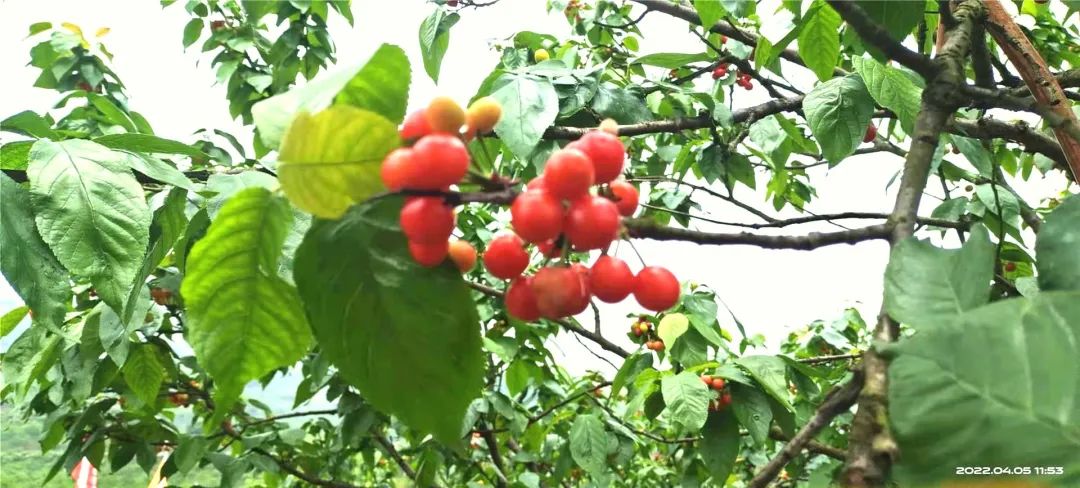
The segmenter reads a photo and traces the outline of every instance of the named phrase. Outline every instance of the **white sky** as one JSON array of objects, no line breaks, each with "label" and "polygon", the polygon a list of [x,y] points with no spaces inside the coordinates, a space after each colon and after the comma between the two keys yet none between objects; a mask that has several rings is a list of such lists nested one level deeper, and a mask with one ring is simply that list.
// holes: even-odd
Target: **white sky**
[{"label": "white sky", "polygon": [[[56,92],[31,88],[38,71],[26,66],[34,40],[23,40],[29,24],[40,21],[73,22],[89,33],[103,26],[112,30],[103,40],[115,56],[112,66],[126,85],[132,108],[146,116],[159,136],[190,141],[192,132],[201,128],[221,128],[249,141],[251,131],[229,118],[223,86],[212,86],[214,75],[207,57],[198,55],[199,42],[185,54],[181,42],[182,29],[189,19],[180,2],[164,10],[154,1],[101,2],[8,0],[0,4],[0,95],[0,118],[22,110],[47,111],[59,97]],[[834,319],[849,305],[859,309],[868,323],[873,321],[880,305],[883,273],[889,247],[883,242],[834,246],[808,252],[764,250],[745,246],[701,246],[687,243],[638,241],[637,247],[648,263],[667,266],[680,278],[711,286],[748,328],[748,333],[763,333],[773,346],[792,329],[818,319]],[[414,108],[439,93],[466,102],[499,59],[488,43],[527,29],[566,38],[570,31],[564,19],[546,14],[543,0],[506,0],[492,7],[462,10],[462,20],[453,28],[438,87],[423,73],[416,30],[433,7],[418,0],[382,2],[354,1],[355,27],[351,27],[335,15],[329,26],[343,66],[364,58],[384,41],[404,47],[414,68],[410,102]],[[849,158],[835,169],[815,168],[812,173],[819,197],[807,207],[815,213],[850,211],[890,212],[895,193],[884,186],[901,165],[898,157],[882,153]],[[639,25],[644,35],[640,53],[703,51],[699,40],[687,32],[685,22],[653,12]],[[630,322],[624,316],[640,310],[632,298],[619,305],[601,305],[603,335],[631,350],[632,345],[624,336]],[[610,367],[594,358],[564,333],[554,344],[566,355],[562,365],[575,372],[595,368],[612,373]],[[700,199],[714,219],[753,222],[755,217],[724,202]],[[1032,183],[1016,185],[1030,203],[1061,188],[1061,178],[1045,181],[1034,175]],[[751,92],[737,90],[736,108],[763,102],[767,94],[759,87]],[[0,314],[21,302],[6,283],[0,280]],[[740,187],[736,194],[745,202],[772,213],[763,196]],[[806,71],[788,64],[785,70],[805,92],[814,80]],[[783,228],[780,235],[839,229],[825,223]],[[619,254],[636,269],[640,266],[627,245],[622,245]],[[701,230],[736,232],[740,229],[708,224],[694,224]],[[721,308],[720,324],[734,335],[738,333]],[[938,202],[926,197],[921,214],[927,216]],[[591,311],[582,317],[583,325],[592,329]],[[930,193],[941,193],[937,181],[931,181]],[[870,221],[848,221],[848,226],[860,226]],[[788,208],[781,216],[799,215]],[[764,189],[764,179],[759,175],[759,187]]]}]

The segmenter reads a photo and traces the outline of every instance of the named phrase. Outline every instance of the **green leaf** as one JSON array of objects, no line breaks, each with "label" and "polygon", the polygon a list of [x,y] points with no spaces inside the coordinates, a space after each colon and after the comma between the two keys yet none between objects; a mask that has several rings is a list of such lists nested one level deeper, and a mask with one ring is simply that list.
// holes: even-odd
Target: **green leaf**
[{"label": "green leaf", "polygon": [[208,229],[206,236],[195,244],[187,261],[187,272],[180,289],[186,306],[186,336],[200,364],[218,382],[218,409],[226,409],[235,400],[244,384],[277,368],[290,365],[300,359],[310,346],[311,338],[297,291],[276,274],[283,243],[292,217],[288,203],[265,189],[256,187],[242,191],[229,199]]},{"label": "green leaf", "polygon": [[30,37],[50,29],[53,25],[49,22],[36,22],[30,25],[29,30],[27,37]]},{"label": "green leaf", "polygon": [[477,313],[470,292],[456,268],[449,263],[433,268],[420,267],[410,256],[398,223],[402,199],[389,196],[354,206],[338,221],[315,220],[296,253],[294,277],[322,352],[373,406],[398,418],[413,429],[432,433],[443,443],[452,445],[460,442],[462,422],[469,404],[477,397],[484,383],[484,367]]},{"label": "green leaf", "polygon": [[985,148],[980,141],[971,138],[955,135],[950,135],[949,139],[955,147],[959,149],[964,157],[976,168],[980,175],[988,178],[992,177],[994,164],[992,156]]},{"label": "green leaf", "polygon": [[786,410],[794,411],[788,397],[786,374],[786,363],[782,358],[775,356],[753,355],[739,358],[735,362],[747,371],[753,379],[757,381],[769,395],[776,399]]},{"label": "green leaf", "polygon": [[187,23],[183,31],[183,45],[185,49],[189,47],[197,41],[201,35],[204,26],[202,19],[194,18]]},{"label": "green leaf", "polygon": [[963,248],[950,250],[938,248],[926,241],[918,240],[912,237],[901,242],[893,248],[885,275],[885,308],[893,318],[903,323],[918,326],[934,322],[940,318],[958,314],[985,304],[989,300],[995,250],[984,227],[975,226]]},{"label": "green leaf", "polygon": [[832,78],[840,52],[839,28],[842,23],[841,17],[829,5],[822,1],[816,1],[810,10],[802,20],[802,25],[798,35],[798,51],[808,67],[817,75],[818,79],[824,81]]},{"label": "green leaf", "polygon": [[332,105],[348,105],[378,114],[393,122],[402,121],[407,99],[409,81],[411,77],[407,62],[403,65],[400,48],[388,44],[384,44],[361,64],[323,76],[304,85],[259,102],[252,106],[252,114],[261,142],[270,148],[278,148],[295,117],[304,112],[311,113],[318,112]]},{"label": "green leaf", "polygon": [[126,153],[127,157],[125,161],[130,168],[155,180],[188,190],[194,190],[194,184],[185,174],[181,172],[174,166],[160,159],[150,155],[143,155],[131,153]]},{"label": "green leaf", "polygon": [[805,116],[812,133],[822,149],[823,155],[830,163],[836,164],[853,152],[861,143],[874,111],[874,104],[861,78],[856,75],[849,75],[844,77],[832,79],[816,86],[804,99],[803,106]]},{"label": "green leaf", "polygon": [[17,141],[1,145],[0,148],[0,169],[5,170],[23,170],[27,169],[29,151],[35,141]]},{"label": "green leaf", "polygon": [[347,83],[337,94],[334,103],[348,105],[376,113],[395,123],[400,123],[405,117],[411,74],[409,59],[400,47],[390,44],[383,44],[368,61]]},{"label": "green leaf", "polygon": [[82,140],[68,140],[61,142],[38,140],[31,150],[28,171],[32,201],[40,234],[63,266],[74,274],[87,277],[103,301],[116,310],[123,309],[149,240],[150,212],[143,195],[143,189],[124,164],[122,155],[93,142]]},{"label": "green leaf", "polygon": [[1067,198],[1046,217],[1037,237],[1036,246],[1038,277],[1038,290],[1080,290],[1080,197],[1074,195]]},{"label": "green leaf", "polygon": [[746,428],[754,442],[760,446],[768,439],[768,434],[773,417],[768,396],[757,388],[737,383],[730,383],[729,385],[732,402],[731,409],[741,425]]},{"label": "green leaf", "polygon": [[684,371],[676,375],[666,376],[661,380],[661,391],[666,408],[667,416],[677,429],[686,432],[696,432],[700,430],[707,420],[708,412],[708,405],[712,397],[712,391],[704,385],[697,374],[689,371]]},{"label": "green leaf", "polygon": [[670,348],[675,345],[676,340],[689,330],[689,321],[685,315],[678,313],[671,313],[664,316],[661,320],[657,328],[657,334],[664,343],[666,347]]},{"label": "green leaf", "polygon": [[856,0],[856,2],[874,22],[884,27],[889,34],[897,41],[903,41],[923,18],[925,0],[913,0],[902,2],[898,2],[874,0]]},{"label": "green leaf", "polygon": [[553,85],[546,79],[535,79],[519,75],[505,75],[496,82],[497,89],[490,95],[502,105],[502,114],[494,130],[506,146],[517,156],[522,159],[527,159],[539,142],[544,132],[555,120],[558,113],[558,97]]},{"label": "green leaf", "polygon": [[171,458],[176,468],[178,474],[183,475],[193,469],[207,452],[210,446],[210,442],[207,438],[199,436],[182,436]]},{"label": "green leaf", "polygon": [[133,349],[130,354],[121,371],[125,381],[138,398],[145,404],[154,405],[159,390],[165,377],[164,367],[160,362],[157,354],[154,350],[156,346],[149,344],[143,344]]},{"label": "green leaf", "polygon": [[577,465],[594,477],[603,475],[607,469],[607,457],[609,442],[609,436],[605,429],[604,424],[595,414],[584,414],[577,417],[570,429],[569,436],[569,443],[571,456]]},{"label": "green leaf", "polygon": [[787,139],[787,136],[776,117],[764,117],[756,122],[750,127],[749,134],[750,139],[766,154],[771,154],[781,148],[781,147]]},{"label": "green leaf", "polygon": [[906,75],[898,69],[882,64],[870,58],[861,57],[852,59],[855,70],[862,78],[869,93],[878,104],[896,113],[905,132],[909,134],[913,133],[915,119],[920,109],[922,90]]},{"label": "green leaf", "polygon": [[298,115],[284,138],[279,157],[278,178],[287,197],[298,207],[319,217],[328,218],[339,218],[350,205],[366,199],[384,188],[379,173],[381,163],[385,156],[400,144],[396,126],[378,114],[348,106],[334,106],[313,116],[305,113]]},{"label": "green leaf", "polygon": [[58,135],[52,130],[50,121],[32,111],[23,111],[9,117],[0,122],[0,127],[3,131],[16,133],[35,138],[42,138],[59,139]]},{"label": "green leaf", "polygon": [[425,70],[432,80],[437,83],[442,60],[448,47],[451,27],[461,18],[456,12],[448,14],[443,8],[439,7],[420,24],[419,35],[420,49]]},{"label": "green leaf", "polygon": [[[896,354],[889,370],[890,420],[904,456],[899,467],[908,478],[903,486],[936,486],[938,481],[953,478],[955,466],[1062,466],[1065,472],[1051,481],[1056,486],[1078,486],[1080,480],[1080,411],[1080,342],[1074,339],[1080,336],[1080,292],[1043,292],[1034,297],[1003,300],[956,316],[941,318],[889,350]],[[942,442],[943,428],[948,428],[948,442]]]},{"label": "green leaf", "polygon": [[612,382],[611,391],[611,397],[614,399],[628,382],[632,383],[639,373],[644,370],[651,367],[653,362],[653,355],[636,352],[626,359],[616,374]]},{"label": "green leaf", "polygon": [[[641,64],[660,67],[668,69],[680,68],[695,62],[713,61],[712,56],[704,52],[699,53],[655,53],[642,56],[635,59],[630,62],[632,64]],[[716,3],[714,2],[704,2],[707,3]]]},{"label": "green leaf", "polygon": [[653,119],[652,113],[645,104],[642,97],[629,90],[621,88],[609,83],[604,83],[599,88],[592,102],[592,108],[603,117],[611,118],[622,124],[634,124],[648,121]]},{"label": "green leaf", "polygon": [[113,149],[121,149],[141,153],[183,154],[196,160],[203,161],[209,160],[209,156],[202,151],[190,145],[148,134],[122,133],[118,134],[109,134],[95,138],[94,142]]},{"label": "green leaf", "polygon": [[16,328],[28,314],[29,308],[25,306],[19,306],[5,313],[0,319],[0,338],[7,336],[10,332]]},{"label": "green leaf", "polygon": [[31,207],[31,197],[28,191],[4,174],[0,174],[0,250],[0,270],[7,281],[30,309],[34,311],[34,320],[54,330],[59,329],[63,323],[72,298],[68,274],[40,237]]},{"label": "green leaf", "polygon": [[699,17],[701,26],[711,27],[726,15],[726,11],[719,1],[715,0],[694,0],[693,5]]},{"label": "green leaf", "polygon": [[717,486],[724,484],[733,469],[741,447],[741,441],[739,433],[739,425],[730,408],[717,412],[711,413],[702,431],[702,438],[698,452],[701,458]]}]

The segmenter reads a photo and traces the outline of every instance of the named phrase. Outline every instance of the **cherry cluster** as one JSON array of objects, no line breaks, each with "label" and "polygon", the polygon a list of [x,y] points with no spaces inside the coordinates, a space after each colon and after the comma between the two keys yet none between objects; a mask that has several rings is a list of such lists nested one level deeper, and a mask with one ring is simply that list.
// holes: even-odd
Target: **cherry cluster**
[{"label": "cherry cluster", "polygon": [[[478,100],[465,111],[449,97],[436,97],[425,109],[409,114],[399,132],[403,140],[415,141],[412,146],[399,148],[387,155],[381,166],[381,178],[386,187],[392,191],[405,190],[445,191],[462,180],[468,171],[470,156],[463,140],[492,129],[501,116],[501,106],[493,99],[486,97]],[[429,267],[439,265],[449,254],[461,270],[471,269],[476,260],[476,252],[468,242],[448,241],[456,223],[454,212],[441,196],[412,196],[407,198],[400,215],[400,227],[408,239],[410,255],[420,264]]]},{"label": "cherry cluster", "polygon": [[[736,84],[747,90],[753,90],[752,78],[750,75],[737,70],[736,73]],[[711,75],[713,80],[717,80],[726,77],[730,71],[727,63],[720,63],[713,71]]]},{"label": "cherry cluster", "polygon": [[700,379],[709,388],[717,392],[718,396],[709,402],[709,411],[719,411],[725,408],[731,404],[732,400],[730,393],[726,389],[726,382],[723,378],[706,375],[701,375]]},{"label": "cherry cluster", "polygon": [[643,341],[643,343],[647,349],[659,352],[665,349],[665,343],[655,334],[651,333],[652,326],[648,319],[642,316],[631,325],[631,332],[639,341]]},{"label": "cherry cluster", "polygon": [[[547,259],[557,258],[570,251],[605,250],[620,235],[622,217],[634,215],[640,195],[634,186],[620,178],[626,156],[625,147],[615,133],[618,126],[610,120],[550,156],[541,175],[528,182],[526,190],[515,197],[510,209],[513,232],[502,233],[489,242],[483,256],[484,267],[494,276],[511,282],[505,297],[508,313],[519,320],[556,319],[583,313],[592,297],[613,304],[631,295],[648,310],[664,311],[677,303],[680,293],[679,281],[665,268],[649,265],[635,275],[623,260],[603,254],[590,269],[581,264],[543,266],[531,276],[523,276],[531,261],[527,245],[534,245]],[[445,191],[465,177],[471,159],[463,141],[492,130],[501,116],[501,106],[489,96],[478,100],[465,111],[448,97],[434,98],[425,109],[409,114],[399,132],[403,140],[416,142],[392,152],[383,161],[380,176],[389,190]],[[463,272],[473,268],[477,258],[475,249],[467,242],[449,240],[456,224],[455,214],[442,196],[408,196],[399,216],[400,227],[407,238],[410,254],[418,264],[429,267],[439,265],[448,255]]]}]

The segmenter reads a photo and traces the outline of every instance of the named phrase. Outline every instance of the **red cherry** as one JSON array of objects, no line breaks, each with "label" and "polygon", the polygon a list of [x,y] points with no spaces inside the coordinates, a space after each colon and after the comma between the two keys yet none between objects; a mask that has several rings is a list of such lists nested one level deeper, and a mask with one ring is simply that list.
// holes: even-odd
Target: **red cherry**
[{"label": "red cherry", "polygon": [[543,174],[542,174],[527,182],[527,191],[545,191],[545,184]]},{"label": "red cherry", "polygon": [[396,191],[410,186],[412,178],[412,171],[415,166],[413,162],[413,153],[411,149],[407,148],[399,148],[387,155],[382,164],[380,173],[382,181],[387,188],[392,191]]},{"label": "red cherry", "polygon": [[524,244],[518,236],[513,234],[503,234],[493,239],[489,244],[483,256],[484,265],[491,274],[501,279],[515,279],[528,267],[529,257],[524,248]]},{"label": "red cherry", "polygon": [[720,397],[719,404],[721,408],[728,406],[732,403],[732,398],[730,394],[729,393],[725,393]]},{"label": "red cherry", "polygon": [[574,148],[583,152],[592,162],[594,170],[594,184],[600,184],[610,182],[619,176],[622,171],[626,154],[624,145],[617,136],[603,131],[592,131],[587,133],[575,143]]},{"label": "red cherry", "polygon": [[635,278],[633,293],[635,298],[644,308],[654,311],[663,311],[669,309],[677,303],[680,295],[680,288],[678,280],[670,271],[665,268],[657,266],[648,266],[641,270]]},{"label": "red cherry", "polygon": [[560,256],[562,251],[560,247],[556,245],[556,240],[550,240],[539,243],[535,243],[538,249],[545,257],[550,258],[554,258]]},{"label": "red cherry", "polygon": [[723,35],[721,35],[720,38],[720,44],[726,44],[727,40],[728,40],[727,36]]},{"label": "red cherry", "polygon": [[560,201],[546,192],[537,190],[530,190],[519,195],[514,201],[511,207],[512,222],[515,232],[527,241],[534,243],[541,243],[555,238],[562,232],[563,220],[563,208]]},{"label": "red cherry", "polygon": [[416,197],[407,199],[401,211],[399,220],[402,230],[410,241],[422,244],[435,244],[448,239],[454,227],[455,219],[452,209],[444,203],[441,197]]},{"label": "red cherry", "polygon": [[425,110],[421,109],[413,112],[406,117],[399,131],[400,139],[407,140],[418,139],[424,136],[431,134],[432,130],[426,118]]},{"label": "red cherry", "polygon": [[555,151],[548,160],[544,172],[544,186],[546,190],[556,197],[569,200],[587,194],[589,187],[593,184],[595,176],[592,162],[583,152],[570,148]]},{"label": "red cherry", "polygon": [[565,225],[565,235],[577,250],[587,250],[604,248],[617,237],[621,219],[616,205],[608,199],[596,196],[587,195],[573,201],[568,209]]},{"label": "red cherry", "polygon": [[568,315],[576,315],[583,312],[588,308],[590,299],[592,296],[591,289],[589,285],[590,277],[590,270],[584,265],[580,263],[574,263],[569,268],[579,276],[581,281],[581,285],[584,289],[582,293],[577,293],[572,295],[567,303],[567,307]]},{"label": "red cherry", "polygon": [[712,379],[710,376],[706,375],[701,375],[700,378],[703,383],[708,387],[711,387]]},{"label": "red cherry", "polygon": [[723,378],[712,378],[710,387],[716,390],[720,390],[723,389],[726,383]]},{"label": "red cherry", "polygon": [[475,265],[477,258],[477,254],[475,249],[469,242],[460,240],[455,240],[450,242],[448,252],[451,259],[461,272],[465,273],[471,270]]},{"label": "red cherry", "polygon": [[420,139],[413,147],[413,185],[418,189],[427,189],[436,190],[445,188],[460,181],[467,171],[469,163],[469,154],[463,142],[457,137],[446,134],[431,134]]},{"label": "red cherry", "polygon": [[597,259],[590,270],[589,277],[590,290],[600,300],[609,303],[615,303],[624,299],[632,292],[634,285],[634,276],[628,265],[622,260],[616,257],[605,255]]},{"label": "red cherry", "polygon": [[617,180],[610,183],[609,187],[615,198],[615,203],[620,215],[628,217],[633,215],[637,208],[639,201],[639,192],[633,185],[623,180]]},{"label": "red cherry", "polygon": [[514,280],[507,291],[504,300],[507,311],[510,316],[523,321],[534,321],[540,318],[540,312],[537,306],[537,300],[532,285],[532,278],[528,277],[521,277]]},{"label": "red cherry", "polygon": [[871,123],[867,128],[863,141],[865,143],[869,143],[873,141],[876,137],[877,133],[877,129],[875,125]]},{"label": "red cherry", "polygon": [[408,246],[410,254],[417,263],[425,267],[433,267],[438,265],[444,260],[448,253],[449,247],[448,241],[444,240],[443,241],[428,244],[409,241]]},{"label": "red cherry", "polygon": [[587,284],[581,273],[569,267],[546,267],[539,270],[532,280],[532,287],[536,296],[538,309],[543,317],[551,319],[556,319],[576,314],[587,308],[589,295]]},{"label": "red cherry", "polygon": [[1015,262],[1009,262],[1005,263],[1004,268],[1005,272],[1012,272],[1016,270],[1017,266]]}]

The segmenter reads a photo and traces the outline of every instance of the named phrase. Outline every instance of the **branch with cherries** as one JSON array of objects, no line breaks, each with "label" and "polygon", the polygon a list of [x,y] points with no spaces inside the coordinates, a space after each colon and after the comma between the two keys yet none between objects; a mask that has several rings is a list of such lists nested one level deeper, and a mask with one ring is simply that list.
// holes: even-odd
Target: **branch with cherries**
[{"label": "branch with cherries", "polygon": [[[641,307],[660,313],[676,305],[681,294],[679,280],[663,266],[646,266],[635,274],[624,260],[606,253],[610,245],[621,236],[621,218],[633,215],[638,206],[639,190],[620,178],[627,155],[614,121],[606,120],[597,129],[551,154],[541,175],[525,183],[525,190],[515,195],[510,206],[512,228],[495,236],[486,246],[482,257],[483,265],[491,275],[510,282],[504,299],[508,314],[523,321],[566,318],[586,311],[592,298],[609,303],[620,302],[632,294]],[[471,158],[465,143],[480,134],[490,133],[501,117],[501,105],[491,97],[480,98],[465,110],[447,96],[433,99],[428,106],[407,116],[400,130],[401,139],[412,144],[392,151],[382,162],[381,179],[388,189],[407,194],[399,221],[414,261],[425,267],[438,266],[448,257],[463,273],[474,268],[478,251],[466,241],[450,239],[456,225],[455,212],[442,193],[461,182],[468,174]],[[569,253],[602,250],[602,255],[590,266],[568,262]],[[547,259],[532,275],[525,274],[530,264],[529,246],[533,246]]]}]

